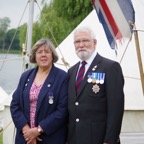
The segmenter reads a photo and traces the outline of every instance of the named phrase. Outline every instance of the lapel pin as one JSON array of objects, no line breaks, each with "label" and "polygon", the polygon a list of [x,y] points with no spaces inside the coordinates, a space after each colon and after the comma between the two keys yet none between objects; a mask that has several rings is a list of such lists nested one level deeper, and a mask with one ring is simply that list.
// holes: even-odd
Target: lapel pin
[{"label": "lapel pin", "polygon": [[48,84],[47,87],[51,87],[51,84]]},{"label": "lapel pin", "polygon": [[97,67],[97,65],[93,67],[92,70],[93,71],[95,71]]}]

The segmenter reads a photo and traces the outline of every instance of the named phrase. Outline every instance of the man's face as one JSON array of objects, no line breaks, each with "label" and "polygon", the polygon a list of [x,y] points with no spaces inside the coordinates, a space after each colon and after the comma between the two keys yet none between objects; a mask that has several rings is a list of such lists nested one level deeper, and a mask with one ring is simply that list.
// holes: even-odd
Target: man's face
[{"label": "man's face", "polygon": [[78,57],[83,60],[87,60],[92,54],[95,50],[96,42],[96,40],[91,38],[91,36],[89,32],[77,32],[76,34],[75,32],[74,39],[75,50]]}]

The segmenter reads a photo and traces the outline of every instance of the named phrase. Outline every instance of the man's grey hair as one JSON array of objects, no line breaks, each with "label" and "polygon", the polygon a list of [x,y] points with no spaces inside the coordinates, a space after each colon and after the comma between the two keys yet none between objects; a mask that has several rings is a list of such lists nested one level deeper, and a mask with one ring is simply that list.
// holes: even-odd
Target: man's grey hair
[{"label": "man's grey hair", "polygon": [[76,28],[74,32],[74,37],[76,33],[82,32],[86,32],[90,33],[91,39],[96,39],[95,33],[94,32],[90,27],[86,26],[84,26]]}]

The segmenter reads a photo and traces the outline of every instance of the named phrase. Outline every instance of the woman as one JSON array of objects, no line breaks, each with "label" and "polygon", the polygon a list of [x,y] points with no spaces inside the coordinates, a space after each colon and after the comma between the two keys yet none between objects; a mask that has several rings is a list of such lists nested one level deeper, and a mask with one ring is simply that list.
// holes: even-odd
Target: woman
[{"label": "woman", "polygon": [[55,48],[50,40],[40,39],[33,47],[31,51],[30,58],[30,62],[37,64],[37,67],[29,70],[23,73],[20,79],[18,86],[13,95],[13,96],[10,108],[13,121],[16,127],[17,131],[16,133],[15,144],[26,144],[24,143],[31,144],[66,144],[67,122],[67,94],[68,78],[68,74],[62,70],[54,66],[54,64],[58,59],[57,52],[56,54]]}]

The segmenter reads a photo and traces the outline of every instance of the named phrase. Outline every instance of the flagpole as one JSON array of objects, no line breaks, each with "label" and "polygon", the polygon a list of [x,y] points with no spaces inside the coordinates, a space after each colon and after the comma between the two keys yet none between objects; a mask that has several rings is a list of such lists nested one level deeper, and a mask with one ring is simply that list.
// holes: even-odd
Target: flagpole
[{"label": "flagpole", "polygon": [[144,75],[142,62],[140,49],[139,42],[138,34],[137,30],[133,30],[134,32],[135,42],[137,53],[138,61],[140,73],[141,81],[143,93],[144,96]]},{"label": "flagpole", "polygon": [[29,59],[30,52],[31,50],[32,40],[32,36],[33,22],[34,8],[34,4],[35,0],[29,0],[29,18],[28,22],[27,37],[27,41],[26,48],[27,46],[26,50],[27,48],[27,54],[25,56],[26,63],[25,66],[25,70],[32,68],[32,64],[30,64]]}]

